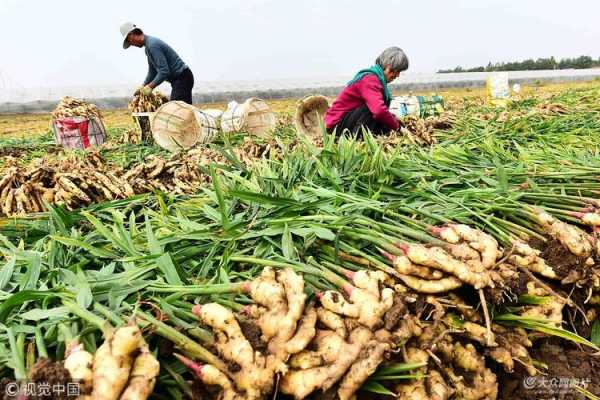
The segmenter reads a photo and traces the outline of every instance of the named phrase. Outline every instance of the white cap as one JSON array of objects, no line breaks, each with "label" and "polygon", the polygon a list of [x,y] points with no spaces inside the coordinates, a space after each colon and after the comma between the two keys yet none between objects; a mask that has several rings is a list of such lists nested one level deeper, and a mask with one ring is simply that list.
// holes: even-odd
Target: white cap
[{"label": "white cap", "polygon": [[134,24],[130,22],[124,22],[120,27],[120,31],[123,37],[123,48],[126,49],[131,46],[130,45],[127,41],[127,37],[133,30],[138,29],[142,30]]}]

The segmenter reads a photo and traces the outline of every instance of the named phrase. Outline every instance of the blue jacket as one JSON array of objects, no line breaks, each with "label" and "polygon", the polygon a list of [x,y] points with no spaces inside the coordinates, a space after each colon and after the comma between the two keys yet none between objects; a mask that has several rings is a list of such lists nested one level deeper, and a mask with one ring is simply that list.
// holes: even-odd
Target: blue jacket
[{"label": "blue jacket", "polygon": [[144,42],[146,56],[147,54],[149,70],[143,85],[153,82],[157,86],[161,84],[165,80],[170,82],[176,78],[188,67],[171,47],[160,39],[151,36],[145,35]]}]

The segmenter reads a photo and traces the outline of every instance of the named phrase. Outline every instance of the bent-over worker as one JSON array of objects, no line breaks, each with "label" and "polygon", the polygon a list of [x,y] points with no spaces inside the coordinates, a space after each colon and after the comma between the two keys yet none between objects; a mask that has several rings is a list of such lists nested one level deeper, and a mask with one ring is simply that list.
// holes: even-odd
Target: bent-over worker
[{"label": "bent-over worker", "polygon": [[148,72],[143,84],[142,93],[148,95],[152,92],[152,90],[164,81],[170,82],[172,87],[170,100],[180,100],[192,105],[192,91],[194,83],[194,78],[191,70],[171,47],[160,39],[146,34],[139,28],[131,22],[126,22],[119,28],[123,37],[123,48],[126,49],[132,45],[136,47],[145,47],[145,51],[148,61]]},{"label": "bent-over worker", "polygon": [[347,133],[361,137],[363,128],[369,130],[376,135],[385,134],[400,127],[398,119],[389,110],[391,95],[388,84],[397,78],[401,72],[408,69],[409,62],[404,52],[398,47],[390,47],[382,52],[371,68],[360,70],[341,92],[325,114],[324,118],[325,126],[330,133],[335,131],[338,136]]}]

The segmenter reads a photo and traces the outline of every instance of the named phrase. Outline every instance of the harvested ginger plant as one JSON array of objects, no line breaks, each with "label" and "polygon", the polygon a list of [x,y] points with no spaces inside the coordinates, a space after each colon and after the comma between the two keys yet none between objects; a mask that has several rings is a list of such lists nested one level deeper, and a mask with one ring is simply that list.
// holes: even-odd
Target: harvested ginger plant
[{"label": "harvested ginger plant", "polygon": [[76,341],[72,341],[68,344],[64,367],[70,374],[71,378],[80,384],[82,398],[97,400],[146,400],[152,392],[159,372],[159,364],[155,357],[151,354],[147,345],[141,336],[141,332],[137,326],[130,325],[119,328],[106,334],[106,339],[93,355],[83,349],[82,345]]},{"label": "harvested ginger plant", "polygon": [[[10,382],[5,382],[6,398],[57,399],[58,400],[70,399],[89,400],[147,400],[153,391],[159,371],[159,363],[150,351],[141,335],[140,329],[132,324],[115,329],[109,328],[105,330],[105,340],[93,354],[85,350],[83,344],[76,338],[68,338],[63,361],[53,361],[42,356],[31,368],[26,379],[20,386],[19,398],[14,392]],[[69,331],[65,330],[65,337],[71,337]],[[9,394],[15,394],[16,397],[10,397]]]},{"label": "harvested ginger plant", "polygon": [[[0,207],[11,216],[0,223],[0,320],[0,388],[30,376],[79,381],[86,400],[93,398],[152,398],[229,399],[389,398],[435,400],[551,399],[591,399],[598,395],[598,359],[600,339],[600,209],[597,149],[600,145],[600,121],[597,116],[600,93],[596,88],[539,99],[517,99],[504,109],[488,108],[483,100],[461,100],[462,106],[442,127],[415,120],[413,126],[430,136],[352,137],[319,134],[317,144],[296,135],[283,119],[272,139],[260,140],[236,133],[168,158],[151,145],[105,145],[97,152],[59,154],[32,166],[6,160],[0,183]],[[40,357],[61,362],[32,374],[36,350]],[[539,385],[552,379],[577,383],[559,390]],[[23,216],[49,204],[63,205],[45,213]],[[124,314],[136,320],[145,335],[125,324]],[[122,327],[102,335],[106,319]],[[55,327],[68,324],[79,342]],[[539,104],[562,104],[540,113]]]},{"label": "harvested ginger plant", "polygon": [[52,114],[53,118],[79,117],[96,118],[101,118],[100,112],[97,106],[82,100],[66,96],[61,99]]},{"label": "harvested ginger plant", "polygon": [[152,91],[149,95],[144,95],[139,88],[135,92],[133,97],[128,104],[129,111],[136,113],[153,112],[157,110],[164,103],[168,102],[168,98],[163,94],[157,90]]},{"label": "harvested ginger plant", "polygon": [[[342,400],[350,399],[384,359],[391,345],[386,335],[379,333],[385,338],[383,343],[376,339],[377,334],[371,327],[382,324],[381,312],[374,318],[360,317],[361,309],[378,302],[379,293],[369,292],[369,288],[377,285],[377,278],[366,276],[353,281],[364,289],[355,288],[354,302],[365,302],[356,312],[355,318],[307,303],[304,291],[304,278],[290,269],[275,271],[267,266],[258,278],[243,285],[243,289],[255,303],[243,309],[242,315],[236,317],[230,310],[216,303],[197,305],[193,310],[202,323],[210,327],[216,335],[215,349],[228,367],[224,371],[211,364],[199,364],[182,356],[178,356],[204,385],[219,385],[224,399],[259,399],[269,397],[274,389],[276,375],[280,375],[279,391],[301,400],[316,391],[326,391],[339,384],[338,394]],[[258,350],[240,328],[239,318],[260,328],[261,340],[267,344],[263,351]]]}]

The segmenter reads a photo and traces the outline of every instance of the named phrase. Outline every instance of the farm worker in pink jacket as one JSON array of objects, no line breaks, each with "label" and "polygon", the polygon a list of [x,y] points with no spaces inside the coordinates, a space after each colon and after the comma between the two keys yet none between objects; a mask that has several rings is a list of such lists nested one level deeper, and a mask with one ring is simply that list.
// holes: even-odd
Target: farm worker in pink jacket
[{"label": "farm worker in pink jacket", "polygon": [[329,132],[335,131],[337,135],[348,133],[362,137],[362,130],[366,129],[377,135],[386,134],[393,130],[398,130],[400,126],[398,119],[388,110],[391,100],[391,95],[388,84],[397,78],[401,72],[408,69],[409,62],[404,52],[398,47],[390,47],[382,52],[372,67],[359,71],[338,96],[326,113],[324,118],[325,126]]}]

